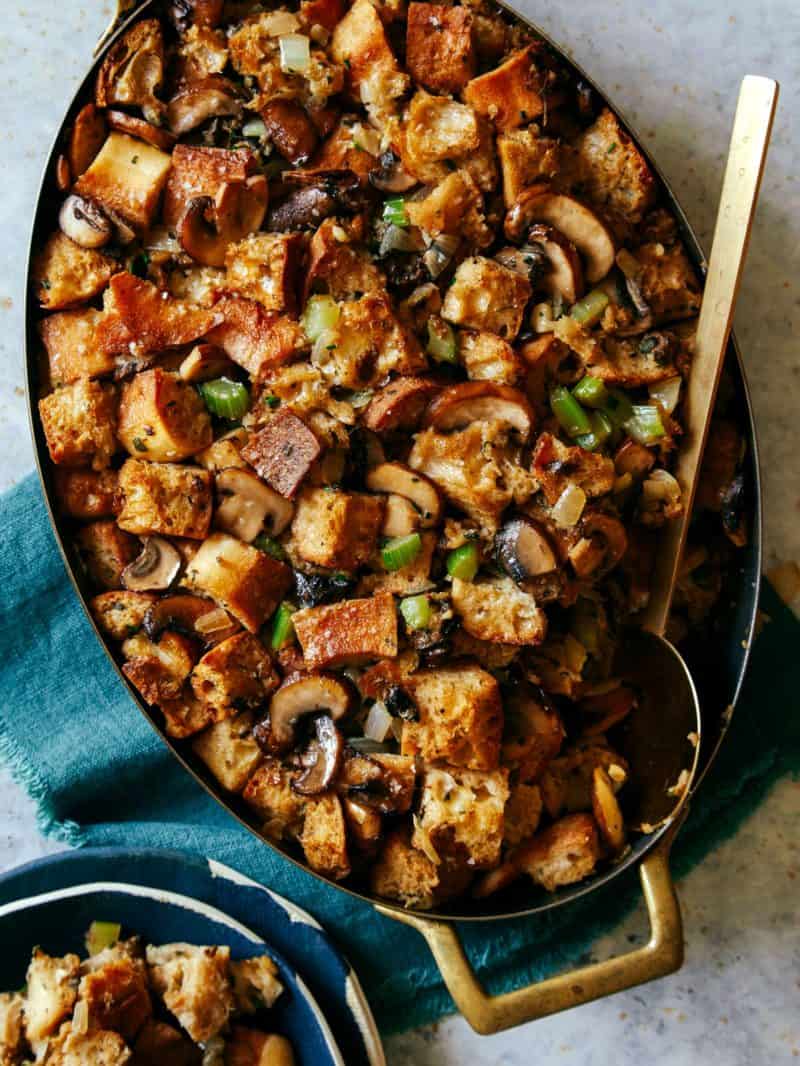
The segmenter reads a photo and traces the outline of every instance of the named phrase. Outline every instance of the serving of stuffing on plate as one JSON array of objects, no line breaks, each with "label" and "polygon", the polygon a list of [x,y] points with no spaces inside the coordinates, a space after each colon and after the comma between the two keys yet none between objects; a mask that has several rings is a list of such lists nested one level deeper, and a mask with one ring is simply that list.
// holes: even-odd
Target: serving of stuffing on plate
[{"label": "serving of stuffing on plate", "polygon": [[[636,772],[614,746],[615,731],[637,706],[637,693],[611,674],[620,627],[645,606],[660,526],[682,513],[681,491],[669,468],[681,434],[681,409],[702,287],[647,161],[613,112],[531,30],[486,0],[457,4],[306,0],[292,7],[217,0],[176,0],[133,24],[108,52],[57,158],[58,222],[33,265],[45,379],[39,406],[64,532],[93,590],[93,616],[122,662],[122,671],[171,737],[203,764],[264,835],[303,856],[313,871],[420,909],[469,893],[482,898],[526,876],[548,891],[579,881],[626,850],[625,784]],[[698,504],[721,521],[729,542],[744,543],[742,438],[733,422],[719,418],[712,430]],[[678,598],[690,622],[705,615],[719,592],[720,548],[705,538],[687,554]],[[149,953],[144,961],[119,961],[165,995]]]}]

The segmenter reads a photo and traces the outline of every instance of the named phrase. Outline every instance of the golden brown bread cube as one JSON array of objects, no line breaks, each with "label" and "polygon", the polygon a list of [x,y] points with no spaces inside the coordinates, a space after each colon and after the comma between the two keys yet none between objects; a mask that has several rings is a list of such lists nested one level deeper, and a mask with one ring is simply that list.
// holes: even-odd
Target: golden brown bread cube
[{"label": "golden brown bread cube", "polygon": [[441,4],[413,2],[408,6],[406,37],[406,66],[415,83],[421,84],[433,92],[457,94],[475,74],[476,60],[472,37],[472,17],[468,7],[452,7]]},{"label": "golden brown bread cube", "polygon": [[51,957],[37,947],[33,952],[26,976],[27,989],[24,1019],[25,1035],[28,1042],[34,1044],[52,1035],[60,1025],[71,1013],[77,998],[80,962],[78,955],[70,954],[60,957]]},{"label": "golden brown bread cube", "polygon": [[148,945],[146,949],[147,966],[152,987],[183,1028],[195,1042],[205,1043],[218,1034],[226,1025],[234,1007],[233,996],[228,974],[230,950],[227,946],[198,946],[177,943],[158,946]]},{"label": "golden brown bread cube", "polygon": [[139,554],[139,541],[119,528],[114,521],[101,521],[88,524],[80,529],[76,535],[75,542],[79,556],[92,582],[97,586],[107,589],[119,589],[122,584],[122,573],[125,568]]},{"label": "golden brown bread cube", "polygon": [[298,276],[303,248],[302,236],[296,233],[288,234],[257,233],[229,246],[226,255],[226,287],[244,297],[257,301],[269,311],[281,311],[296,312]]},{"label": "golden brown bread cube", "polygon": [[232,961],[230,965],[230,971],[237,1009],[245,1013],[254,1013],[265,1008],[272,1007],[284,989],[280,980],[278,967],[268,954],[256,957]]},{"label": "golden brown bread cube", "polygon": [[466,863],[473,868],[487,868],[498,864],[504,833],[504,810],[509,794],[508,771],[504,769],[485,772],[452,766],[441,766],[425,770],[419,811],[411,844],[425,851],[424,837],[440,857]]},{"label": "golden brown bread cube", "polygon": [[403,133],[403,158],[409,165],[411,173],[429,182],[435,173],[441,173],[441,168],[430,169],[430,165],[447,159],[456,160],[479,148],[480,140],[477,116],[472,108],[449,97],[431,95],[423,90],[417,90],[409,106]]},{"label": "golden brown bread cube", "polygon": [[316,230],[310,242],[306,273],[305,298],[311,293],[327,291],[335,300],[350,297],[357,293],[381,292],[385,285],[385,277],[366,252],[352,241],[346,229],[334,219],[326,219]]},{"label": "golden brown bread cube", "polygon": [[266,757],[263,762],[249,779],[243,792],[243,799],[263,822],[263,831],[270,837],[278,840],[298,837],[302,829],[307,799],[292,789],[291,784],[298,772],[285,767],[275,757]]},{"label": "golden brown bread cube", "polygon": [[299,555],[309,562],[334,569],[353,571],[368,561],[375,550],[385,511],[385,499],[379,496],[330,490],[320,488],[307,488],[299,495],[292,525],[292,541]]},{"label": "golden brown bread cube", "polygon": [[166,734],[176,739],[184,739],[198,733],[206,728],[214,722],[214,708],[205,702],[197,699],[191,692],[184,689],[175,699],[161,699],[159,705],[164,717]]},{"label": "golden brown bread cube", "polygon": [[510,791],[504,813],[504,843],[511,847],[514,847],[534,834],[539,826],[543,805],[541,791],[538,785],[532,785],[518,781],[510,786]]},{"label": "golden brown bread cube", "polygon": [[[526,125],[542,113],[545,106],[545,93],[548,82],[547,72],[540,70],[537,64],[537,53],[542,46],[534,44],[514,53],[499,66],[471,80],[464,89],[463,97],[477,112],[490,118],[497,129],[502,131]],[[553,106],[552,94],[548,94],[548,105]]]},{"label": "golden brown bread cube", "polygon": [[95,103],[100,109],[118,105],[141,108],[147,121],[159,126],[164,105],[155,96],[161,90],[164,76],[164,44],[161,23],[156,17],[137,21],[107,52],[99,70],[95,86]]},{"label": "golden brown bread cube", "polygon": [[363,103],[376,124],[381,127],[396,108],[396,102],[407,90],[409,79],[400,67],[389,45],[382,21],[370,0],[356,0],[334,29],[330,50],[333,59],[346,68],[346,83],[348,91]]},{"label": "golden brown bread cube", "polygon": [[267,651],[258,639],[250,633],[238,633],[220,643],[206,653],[195,666],[191,681],[193,690],[198,699],[204,700],[214,707],[220,715],[231,716],[236,709],[260,705],[278,686],[279,680]]},{"label": "golden brown bread cube", "polygon": [[251,711],[245,711],[215,723],[208,729],[196,736],[192,744],[193,751],[201,758],[224,788],[235,793],[240,792],[263,760],[263,755],[252,735],[254,716]]},{"label": "golden brown bread cube", "polygon": [[528,126],[524,129],[510,130],[497,136],[497,148],[502,174],[504,202],[507,208],[511,208],[523,190],[531,185],[550,182],[557,176],[562,164],[562,151],[559,140],[541,136],[535,126]]},{"label": "golden brown bread cube", "polygon": [[516,856],[517,864],[535,881],[549,891],[554,891],[559,887],[577,882],[589,876],[594,870],[601,853],[599,838],[596,825],[590,814],[572,814],[561,819],[538,834],[518,851]]},{"label": "golden brown bread cube", "polygon": [[231,150],[204,147],[179,143],[172,152],[172,167],[166,185],[162,215],[164,224],[171,229],[175,227],[192,199],[203,196],[214,198],[224,182],[244,182],[256,169],[256,157],[248,147]]},{"label": "golden brown bread cube", "polygon": [[183,583],[188,587],[212,598],[233,615],[250,632],[256,633],[277,607],[292,583],[292,571],[287,565],[252,547],[222,533],[213,533],[204,542],[188,566]]},{"label": "golden brown bread cube", "polygon": [[127,661],[123,665],[123,673],[137,689],[144,700],[151,705],[177,699],[181,696],[184,684],[189,677],[197,658],[196,644],[191,639],[175,632],[165,631],[156,642],[148,639],[142,631],[125,640],[122,649]]},{"label": "golden brown bread cube", "polygon": [[510,645],[534,645],[543,642],[547,631],[547,619],[545,614],[537,605],[534,596],[520,588],[509,576],[470,582],[454,578],[452,585],[452,602],[465,630],[478,639]]},{"label": "golden brown bread cube", "polygon": [[68,466],[90,466],[97,471],[109,466],[112,457],[118,448],[116,435],[117,423],[117,397],[114,387],[85,379],[81,379],[54,392],[39,401],[39,412],[46,438],[50,457],[53,463]]},{"label": "golden brown bread cube", "polygon": [[77,194],[99,202],[106,209],[119,215],[137,231],[144,231],[153,224],[171,164],[170,155],[142,141],[118,132],[112,132],[86,172],[78,180],[74,189]]},{"label": "golden brown bread cube", "polygon": [[549,433],[541,433],[533,453],[531,471],[537,479],[549,504],[554,505],[568,485],[576,483],[590,498],[605,495],[612,490],[616,477],[613,460],[605,456],[589,452],[577,446],[567,446]]},{"label": "golden brown bread cube", "polygon": [[465,260],[458,266],[453,282],[447,290],[442,310],[442,317],[454,324],[494,333],[512,342],[522,326],[524,311],[532,290],[528,279],[493,260],[475,256]]},{"label": "golden brown bread cube", "polygon": [[430,576],[433,557],[439,535],[434,531],[424,531],[420,534],[421,549],[417,556],[408,564],[393,571],[386,571],[381,562],[376,560],[376,572],[368,574],[363,577],[359,587],[365,593],[382,592],[400,596],[412,595],[423,592],[433,587],[434,583]]},{"label": "golden brown bread cube", "polygon": [[4,1066],[15,1066],[21,1057],[23,1049],[24,1020],[23,1009],[24,999],[20,993],[1,993],[0,998],[0,1063]]},{"label": "golden brown bread cube", "polygon": [[211,309],[199,306],[187,300],[175,299],[154,284],[126,271],[113,275],[104,296],[105,317],[100,329],[110,334],[109,342],[122,343],[122,350],[134,354],[160,353],[167,349],[187,345],[209,333],[223,321],[222,309],[215,307]]},{"label": "golden brown bread cube", "polygon": [[152,1004],[147,985],[147,979],[143,960],[129,957],[112,959],[82,977],[78,992],[79,1002],[85,1003],[88,1014],[88,1025],[90,1029],[115,1030],[130,1044],[152,1014]]},{"label": "golden brown bread cube", "polygon": [[254,468],[260,477],[282,495],[289,498],[293,497],[321,452],[319,440],[306,423],[288,408],[282,408],[276,412],[265,426],[251,436],[240,452],[242,458]]},{"label": "golden brown bread cube", "polygon": [[656,322],[663,323],[690,317],[698,313],[701,303],[702,289],[696,273],[681,242],[677,241],[668,246],[656,241],[640,245],[634,253],[642,268],[641,273],[637,278],[643,296],[653,312]]},{"label": "golden brown bread cube", "polygon": [[533,692],[522,691],[504,702],[505,724],[502,751],[502,763],[517,771],[518,779],[524,783],[536,781],[548,763],[558,755],[566,735],[559,713],[551,703]]},{"label": "golden brown bread cube", "polygon": [[398,829],[388,834],[377,860],[370,869],[370,888],[377,895],[400,901],[404,906],[426,910],[462,892],[467,888],[473,872],[463,864],[451,865],[445,862],[438,863],[430,856],[410,844],[408,829]]},{"label": "golden brown bread cube", "polygon": [[103,632],[117,640],[125,640],[141,630],[147,610],[159,599],[154,593],[114,590],[102,593],[92,598],[91,607],[93,617]]},{"label": "golden brown bread cube", "polygon": [[333,792],[308,799],[300,842],[310,867],[317,872],[337,880],[347,877],[350,872],[350,862],[347,849],[347,838],[345,821],[340,800]]},{"label": "golden brown bread cube", "polygon": [[55,470],[54,483],[60,506],[64,514],[77,519],[88,520],[111,517],[119,512],[118,477],[117,471],[111,469],[95,470],[62,467]]},{"label": "golden brown bread cube", "polygon": [[497,769],[503,728],[503,711],[499,685],[492,675],[475,665],[463,664],[419,671],[408,679],[408,687],[419,710],[419,720],[404,722],[401,748],[403,755],[421,755],[426,762],[441,761],[468,769],[489,771]]},{"label": "golden brown bread cube", "polygon": [[131,1053],[124,1040],[118,1033],[108,1030],[91,1030],[84,1032],[75,1030],[73,1022],[63,1024],[57,1035],[48,1042],[47,1051],[47,1062],[55,1066],[85,1066],[90,1063],[94,1066],[125,1066],[131,1061]]},{"label": "golden brown bread cube", "polygon": [[158,463],[131,458],[124,463],[119,473],[119,487],[123,500],[123,507],[117,519],[120,528],[137,535],[162,534],[201,540],[207,535],[211,520],[212,506],[211,475],[203,469],[171,463]]},{"label": "golden brown bread cube", "polygon": [[291,317],[280,313],[267,311],[260,303],[235,296],[225,296],[215,306],[213,310],[225,320],[207,333],[208,341],[219,346],[231,360],[246,370],[254,380],[263,380],[274,370],[290,360],[307,344],[301,324]]},{"label": "golden brown bread cube", "polygon": [[397,619],[393,596],[381,592],[369,598],[344,600],[334,604],[300,610],[291,617],[298,640],[302,648],[306,666],[313,669],[360,663],[374,659],[393,658],[398,652]]},{"label": "golden brown bread cube", "polygon": [[187,458],[209,446],[213,442],[210,416],[196,390],[182,380],[178,374],[157,367],[139,373],[123,385],[119,410],[118,437],[129,453],[156,462],[174,462]]},{"label": "golden brown bread cube", "polygon": [[41,306],[49,310],[60,310],[89,301],[103,290],[114,272],[119,269],[117,261],[98,250],[81,247],[59,230],[52,234],[33,263],[32,278]]},{"label": "golden brown bread cube", "polygon": [[81,378],[91,378],[107,375],[113,372],[117,364],[113,345],[105,345],[97,333],[105,319],[104,313],[92,308],[63,311],[48,316],[41,321],[38,328],[43,343],[47,352],[51,384],[55,387],[74,382]]},{"label": "golden brown bread cube", "polygon": [[581,196],[585,196],[592,204],[617,216],[627,224],[637,225],[655,201],[657,194],[656,182],[648,164],[615,115],[605,107],[594,122],[573,142],[577,156],[577,173]]},{"label": "golden brown bread cube", "polygon": [[459,351],[459,360],[464,367],[470,380],[486,380],[513,386],[518,384],[524,375],[525,368],[524,363],[508,342],[493,333],[476,330],[461,330],[458,337]]},{"label": "golden brown bread cube", "polygon": [[247,469],[248,465],[241,456],[241,449],[247,443],[249,436],[247,430],[242,427],[238,427],[219,438],[201,452],[197,453],[195,457],[198,463],[213,474],[217,474],[223,470],[231,468]]},{"label": "golden brown bread cube", "polygon": [[406,211],[411,223],[434,237],[443,234],[460,234],[475,247],[484,247],[492,242],[492,234],[483,215],[483,196],[477,184],[466,170],[458,170],[448,175],[421,200],[409,201]]}]

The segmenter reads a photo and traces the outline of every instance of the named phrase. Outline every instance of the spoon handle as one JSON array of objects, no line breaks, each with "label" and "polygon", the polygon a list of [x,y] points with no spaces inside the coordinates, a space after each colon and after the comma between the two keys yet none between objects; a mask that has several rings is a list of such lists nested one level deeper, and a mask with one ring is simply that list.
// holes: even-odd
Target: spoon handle
[{"label": "spoon handle", "polygon": [[696,337],[695,349],[685,400],[685,433],[676,464],[675,476],[680,484],[684,509],[683,516],[667,525],[660,543],[649,603],[643,617],[644,627],[660,635],[664,633],[690,521],[696,487],[721,371],[725,357],[776,107],[779,88],[777,82],[765,77],[749,75],[742,82],[734,123]]}]

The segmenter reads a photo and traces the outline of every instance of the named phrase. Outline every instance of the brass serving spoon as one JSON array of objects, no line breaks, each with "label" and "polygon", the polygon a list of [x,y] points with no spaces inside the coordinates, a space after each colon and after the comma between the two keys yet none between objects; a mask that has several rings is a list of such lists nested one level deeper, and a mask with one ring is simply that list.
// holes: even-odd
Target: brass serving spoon
[{"label": "brass serving spoon", "polygon": [[695,350],[685,399],[684,438],[674,472],[682,490],[683,516],[666,526],[659,550],[649,601],[638,630],[627,632],[621,642],[614,673],[633,683],[641,693],[638,711],[627,720],[624,735],[624,752],[638,771],[628,814],[631,823],[649,832],[676,817],[689,796],[698,767],[702,732],[702,710],[691,674],[682,656],[664,635],[689,525],[703,453],[729,337],[778,97],[778,83],[765,77],[746,76],[740,90],[697,332]]}]

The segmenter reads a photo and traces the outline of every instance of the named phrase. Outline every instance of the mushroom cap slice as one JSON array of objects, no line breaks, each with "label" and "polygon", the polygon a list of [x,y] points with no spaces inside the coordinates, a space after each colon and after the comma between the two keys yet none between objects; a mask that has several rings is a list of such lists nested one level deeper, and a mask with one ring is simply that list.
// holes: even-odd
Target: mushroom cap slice
[{"label": "mushroom cap slice", "polygon": [[420,183],[417,178],[406,171],[399,157],[390,148],[378,158],[378,166],[369,171],[369,181],[376,188],[384,192],[389,192],[397,194],[406,192]]},{"label": "mushroom cap slice", "polygon": [[207,645],[217,644],[240,631],[241,626],[213,602],[190,594],[176,594],[160,598],[148,608],[143,621],[143,627],[148,637],[152,640],[156,641],[164,630],[176,631],[190,637],[200,637]]},{"label": "mushroom cap slice", "polygon": [[108,126],[112,129],[139,139],[164,152],[171,152],[176,143],[176,138],[173,134],[131,114],[118,110],[109,110],[105,113]]},{"label": "mushroom cap slice", "polygon": [[273,695],[270,702],[268,731],[262,729],[260,739],[265,739],[270,747],[279,750],[292,747],[295,742],[295,728],[299,719],[305,715],[319,713],[327,715],[334,722],[338,721],[354,708],[358,701],[356,689],[347,679],[332,673],[315,672],[288,679]]},{"label": "mushroom cap slice", "polygon": [[404,497],[411,502],[419,514],[419,527],[430,528],[438,524],[442,514],[442,502],[440,493],[436,485],[424,475],[399,462],[387,462],[379,464],[368,471],[365,478],[366,486],[370,491],[391,494]]},{"label": "mushroom cap slice", "polygon": [[506,216],[505,231],[510,240],[519,240],[535,222],[549,223],[573,244],[584,257],[586,278],[591,284],[599,281],[609,273],[615,262],[615,247],[611,232],[592,210],[575,198],[563,193],[556,193],[543,186],[533,186],[523,192]]},{"label": "mushroom cap slice", "polygon": [[143,547],[139,556],[124,568],[122,575],[122,582],[126,589],[133,591],[154,591],[169,588],[180,572],[182,560],[178,551],[167,539],[157,536],[151,536],[144,539]]},{"label": "mushroom cap slice", "polygon": [[221,267],[225,265],[226,253],[229,245],[260,229],[265,216],[268,200],[268,182],[264,175],[255,175],[242,182],[224,182],[213,200],[207,196],[196,197],[190,200],[178,224],[178,237],[182,247],[192,258],[206,266]]},{"label": "mushroom cap slice", "polygon": [[530,578],[550,573],[558,568],[556,555],[546,535],[536,522],[526,516],[518,516],[507,522],[495,537],[495,549],[498,560],[509,575],[520,584]]},{"label": "mushroom cap slice", "polygon": [[581,539],[569,550],[569,559],[577,575],[582,578],[591,576],[595,579],[602,577],[616,567],[626,552],[628,544],[627,534],[623,525],[616,517],[600,512],[594,512],[586,515],[580,523]]},{"label": "mushroom cap slice", "polygon": [[167,119],[170,129],[174,135],[180,137],[191,131],[211,117],[224,116],[237,116],[241,113],[243,104],[236,86],[226,78],[220,75],[211,75],[182,88],[172,97],[167,106]]},{"label": "mushroom cap slice", "polygon": [[248,543],[252,542],[265,527],[271,535],[278,535],[283,532],[292,520],[294,508],[291,502],[268,486],[251,471],[231,467],[220,472],[216,478],[216,487],[219,495],[223,497],[217,509],[215,518],[217,526]]},{"label": "mushroom cap slice", "polygon": [[381,531],[385,537],[396,537],[407,536],[420,527],[420,513],[407,497],[392,493],[388,493],[386,502],[383,525]]},{"label": "mushroom cap slice", "polygon": [[624,845],[626,837],[624,818],[610,778],[602,766],[596,766],[593,772],[591,788],[592,809],[602,836],[614,851],[619,851]]},{"label": "mushroom cap slice", "polygon": [[59,226],[63,233],[82,248],[93,249],[101,247],[111,240],[113,228],[111,222],[103,210],[94,202],[74,194],[67,197],[63,204],[59,213]]},{"label": "mushroom cap slice", "polygon": [[542,285],[551,295],[559,297],[569,305],[575,302],[584,294],[584,284],[583,271],[579,254],[574,244],[562,233],[550,225],[537,223],[530,229],[527,240],[542,247],[549,263],[550,270],[542,280]]},{"label": "mushroom cap slice", "polygon": [[535,417],[530,404],[522,392],[509,386],[497,385],[487,381],[474,381],[457,384],[446,389],[429,404],[424,421],[426,426],[442,430],[462,429],[476,421],[498,420],[507,422],[525,439],[529,438],[533,429]]},{"label": "mushroom cap slice", "polygon": [[303,772],[291,782],[292,789],[302,795],[317,795],[327,790],[336,776],[344,751],[344,741],[330,716],[324,714],[317,717],[314,724],[316,734],[301,757]]}]

